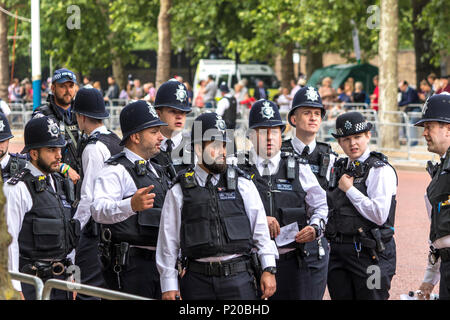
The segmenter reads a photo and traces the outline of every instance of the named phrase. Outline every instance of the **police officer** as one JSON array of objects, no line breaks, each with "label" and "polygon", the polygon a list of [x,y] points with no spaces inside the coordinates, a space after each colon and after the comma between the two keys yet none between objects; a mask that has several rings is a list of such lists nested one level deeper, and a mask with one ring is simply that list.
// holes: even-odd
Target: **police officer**
[{"label": "police officer", "polygon": [[321,236],[321,231],[326,223],[328,212],[326,193],[321,187],[304,158],[296,157],[293,153],[281,152],[282,134],[285,128],[277,107],[272,101],[260,99],[251,107],[249,118],[250,138],[253,143],[253,147],[243,169],[250,173],[262,199],[266,211],[268,224],[271,236],[276,242],[280,233],[280,228],[296,223],[299,231],[295,237],[291,238],[288,244],[278,244],[279,258],[277,262],[277,290],[272,298],[286,300],[313,299],[311,293],[314,289],[309,269],[304,260],[304,244],[312,241]]},{"label": "police officer", "polygon": [[71,111],[71,107],[76,91],[77,80],[75,74],[70,70],[63,68],[55,71],[52,78],[51,92],[47,98],[47,103],[37,108],[33,113],[32,117],[50,116],[57,123],[68,144],[63,148],[62,153],[63,158],[60,168],[60,172],[64,172],[75,184],[80,178],[79,173],[81,169],[81,161],[77,157],[77,147],[80,134],[77,125],[75,116]]},{"label": "police officer", "polygon": [[[200,299],[217,300],[232,299],[257,299],[257,285],[254,280],[250,254],[255,245],[263,270],[260,282],[263,299],[272,296],[276,289],[275,272],[275,260],[278,256],[275,244],[270,239],[263,205],[253,182],[243,176],[235,168],[226,164],[226,149],[225,142],[231,142],[226,133],[225,121],[215,113],[204,113],[195,119],[191,133],[191,138],[198,161],[193,169],[189,169],[179,174],[175,183],[167,194],[162,212],[157,251],[157,265],[161,275],[162,299],[173,300],[178,296],[185,300]],[[180,292],[178,282],[178,272],[175,266],[180,248],[186,271],[180,282]]]},{"label": "police officer", "polygon": [[[328,183],[330,172],[337,155],[332,150],[331,146],[326,143],[317,141],[316,137],[325,114],[325,110],[320,96],[317,89],[310,87],[304,87],[297,91],[293,99],[292,107],[288,115],[288,120],[291,126],[295,128],[295,137],[291,140],[287,140],[283,142],[282,151],[293,152],[307,160],[312,170],[323,189],[328,191]],[[320,237],[316,240],[305,244],[305,249],[309,253],[305,259],[310,270],[311,278],[313,285],[310,291],[310,300],[322,300],[326,287],[328,269],[329,253],[329,245],[325,237]]]},{"label": "police officer", "polygon": [[106,166],[94,181],[94,196],[91,208],[91,213],[94,220],[102,225],[101,238],[102,261],[104,269],[103,274],[109,288],[156,299],[161,299],[161,293],[158,273],[155,262],[155,254],[161,210],[169,182],[160,166],[150,163],[149,159],[158,153],[163,139],[159,127],[167,125],[159,119],[153,106],[140,99],[125,106],[120,115],[120,122],[123,138],[120,144],[124,146],[124,150],[108,160]]},{"label": "police officer", "polygon": [[450,229],[448,224],[450,213],[450,120],[450,94],[444,93],[431,96],[424,104],[422,119],[418,121],[415,125],[424,127],[423,135],[427,143],[428,151],[438,154],[441,159],[440,164],[432,165],[430,161],[427,170],[430,174],[432,178],[426,192],[426,206],[431,220],[430,237],[430,252],[428,265],[424,280],[420,287],[421,293],[421,297],[428,299],[434,287],[440,278],[439,295],[439,299],[444,300],[450,300]]},{"label": "police officer", "polygon": [[237,111],[237,107],[238,107],[236,98],[231,94],[229,88],[224,81],[219,87],[222,97],[217,104],[217,108],[216,113],[221,116],[224,120],[226,124],[228,129],[235,129],[236,125]]},{"label": "police officer", "polygon": [[191,108],[188,102],[188,96],[186,87],[175,79],[171,79],[160,86],[156,94],[155,101],[155,108],[161,120],[169,125],[160,128],[163,136],[163,140],[161,144],[161,152],[151,159],[152,161],[164,167],[168,175],[171,179],[175,178],[177,172],[194,164],[191,158],[191,153],[189,140],[189,135],[185,135],[183,131],[185,124],[187,114],[191,112]]},{"label": "police officer", "polygon": [[[79,244],[76,250],[75,262],[81,268],[81,282],[85,284],[101,287],[105,286],[104,280],[102,275],[100,258],[98,253],[99,235],[99,227],[92,219],[90,211],[90,205],[92,201],[94,193],[94,179],[97,175],[102,173],[105,163],[111,156],[121,152],[123,148],[119,145],[121,140],[116,134],[106,128],[103,121],[109,117],[109,113],[105,108],[105,104],[102,96],[98,90],[94,88],[82,88],[78,92],[74,101],[73,108],[80,130],[88,135],[78,146],[77,152],[82,161],[82,169],[80,173],[82,178],[80,201],[74,217],[80,221],[82,230]],[[76,299],[97,299],[78,294]]]},{"label": "police officer", "polygon": [[397,177],[394,169],[383,154],[376,152],[371,152],[369,146],[372,124],[367,122],[362,114],[358,112],[349,112],[339,116],[336,121],[336,134],[332,134],[337,140],[347,157],[336,160],[330,179],[329,205],[331,209],[326,229],[326,234],[331,244],[328,278],[328,288],[331,299],[352,299],[371,300],[388,299],[391,280],[395,273],[396,261],[395,243],[393,238],[396,201]]},{"label": "police officer", "polygon": [[[9,270],[31,274],[40,277],[44,282],[51,278],[65,279],[67,275],[67,267],[72,264],[68,255],[76,246],[80,231],[80,225],[78,220],[71,219],[71,206],[65,180],[58,172],[61,159],[61,149],[66,143],[60,132],[58,125],[50,117],[43,117],[30,120],[26,125],[24,134],[25,144],[23,152],[28,152],[30,157],[25,168],[21,170],[4,185],[4,192],[7,199],[5,212],[8,223],[8,230],[12,237],[12,242],[9,248]],[[35,299],[35,291],[33,286],[13,281],[14,286],[17,290],[22,292],[25,299]],[[68,299],[67,292],[55,290],[52,294],[52,299]]]},{"label": "police officer", "polygon": [[8,153],[9,141],[11,139],[14,137],[11,132],[8,120],[4,114],[0,112],[0,155],[1,173],[2,181],[4,182],[21,170],[26,165],[27,157],[19,154],[12,154]]}]

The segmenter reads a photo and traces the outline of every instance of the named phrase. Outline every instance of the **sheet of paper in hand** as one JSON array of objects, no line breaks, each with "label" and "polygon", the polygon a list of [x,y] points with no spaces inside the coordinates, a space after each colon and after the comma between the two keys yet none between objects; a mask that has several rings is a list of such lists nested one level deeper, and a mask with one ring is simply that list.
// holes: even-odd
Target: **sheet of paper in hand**
[{"label": "sheet of paper in hand", "polygon": [[299,223],[295,222],[280,228],[280,233],[275,239],[275,241],[278,247],[280,247],[291,243],[295,241],[295,237],[298,232],[299,232],[298,224]]}]

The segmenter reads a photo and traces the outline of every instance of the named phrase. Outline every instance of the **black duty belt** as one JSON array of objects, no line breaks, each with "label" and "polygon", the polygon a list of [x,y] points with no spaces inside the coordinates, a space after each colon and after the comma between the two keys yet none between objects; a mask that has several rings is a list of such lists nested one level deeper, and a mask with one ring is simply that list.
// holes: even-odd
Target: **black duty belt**
[{"label": "black duty belt", "polygon": [[450,261],[450,248],[443,248],[438,250],[439,254],[440,257],[442,262]]},{"label": "black duty belt", "polygon": [[[346,244],[353,243],[362,241],[359,235],[349,235],[339,233],[336,235],[337,236],[328,240],[331,241],[329,242]],[[392,240],[392,236],[386,238],[382,237],[381,239],[383,243],[387,243]]]},{"label": "black duty belt", "polygon": [[147,249],[136,247],[131,247],[129,250],[129,256],[132,257],[140,257],[146,260],[155,260],[156,255],[156,251],[154,250]]},{"label": "black duty belt", "polygon": [[215,276],[217,277],[228,276],[247,271],[251,270],[251,263],[249,257],[241,257],[219,262],[200,262],[193,260],[189,260],[187,264],[187,270],[209,276]]},{"label": "black duty belt", "polygon": [[296,249],[294,250],[293,250],[283,254],[279,254],[279,261],[284,261],[289,260],[295,257],[299,256],[300,252]]},{"label": "black duty belt", "polygon": [[[67,267],[71,265],[72,263],[70,259],[65,259],[57,261],[34,261],[24,265],[23,266],[20,271],[24,273],[39,277],[39,278],[44,279],[52,278],[56,276],[66,275]],[[21,258],[27,260],[29,259]]]}]

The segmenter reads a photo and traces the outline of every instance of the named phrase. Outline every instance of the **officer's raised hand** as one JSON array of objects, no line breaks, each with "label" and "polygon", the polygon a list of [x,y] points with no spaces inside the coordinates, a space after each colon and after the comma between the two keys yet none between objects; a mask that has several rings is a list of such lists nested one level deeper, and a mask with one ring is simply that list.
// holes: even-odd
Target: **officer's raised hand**
[{"label": "officer's raised hand", "polygon": [[270,233],[271,238],[273,239],[279,235],[280,233],[280,226],[276,218],[274,217],[267,216],[267,221]]},{"label": "officer's raised hand", "polygon": [[150,185],[150,186],[138,189],[131,199],[131,205],[132,209],[134,212],[143,211],[147,209],[153,208],[154,203],[155,193],[149,193],[154,187],[154,185]]},{"label": "officer's raised hand", "polygon": [[262,293],[261,299],[265,299],[270,297],[275,293],[276,289],[276,280],[275,275],[269,272],[265,271],[264,271],[261,276],[260,284]]},{"label": "officer's raised hand", "polygon": [[316,238],[316,233],[315,229],[311,226],[307,226],[305,227],[296,234],[295,241],[298,243],[304,243],[312,241]]},{"label": "officer's raised hand", "polygon": [[172,291],[167,291],[162,293],[162,300],[182,300],[179,291],[174,290]]},{"label": "officer's raised hand", "polygon": [[68,170],[67,174],[70,179],[71,179],[74,184],[75,184],[80,180],[80,176],[75,170],[70,167]]},{"label": "officer's raised hand", "polygon": [[339,185],[338,186],[341,191],[346,192],[353,186],[354,179],[355,178],[349,175],[345,174],[340,178],[339,183]]}]

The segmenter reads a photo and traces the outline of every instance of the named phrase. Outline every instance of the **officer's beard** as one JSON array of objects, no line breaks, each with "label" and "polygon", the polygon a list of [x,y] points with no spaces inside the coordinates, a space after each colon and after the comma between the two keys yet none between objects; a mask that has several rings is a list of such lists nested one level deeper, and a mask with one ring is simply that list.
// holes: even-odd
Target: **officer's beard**
[{"label": "officer's beard", "polygon": [[227,168],[227,164],[226,163],[220,164],[214,163],[210,164],[204,163],[203,164],[208,171],[213,174],[221,174],[225,172]]},{"label": "officer's beard", "polygon": [[51,164],[48,164],[43,161],[40,156],[39,154],[38,157],[36,161],[37,166],[43,173],[48,174],[58,171],[56,169],[52,169],[52,168]]},{"label": "officer's beard", "polygon": [[3,158],[7,153],[7,149],[5,150],[0,150],[0,159],[4,159]]}]

